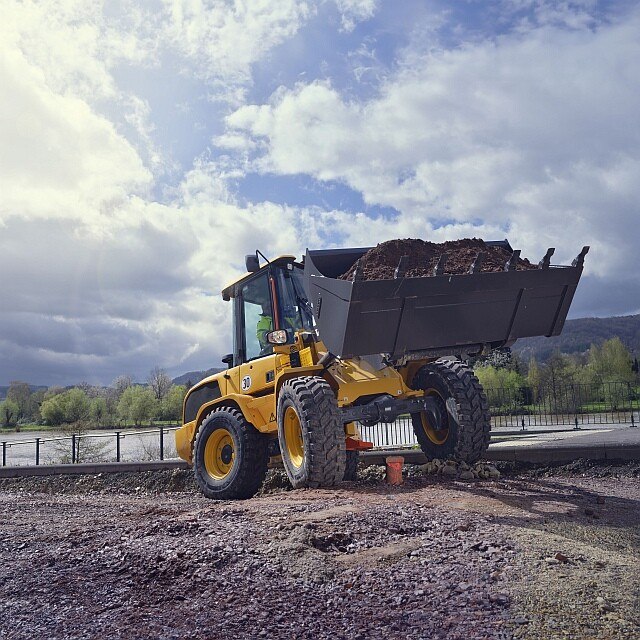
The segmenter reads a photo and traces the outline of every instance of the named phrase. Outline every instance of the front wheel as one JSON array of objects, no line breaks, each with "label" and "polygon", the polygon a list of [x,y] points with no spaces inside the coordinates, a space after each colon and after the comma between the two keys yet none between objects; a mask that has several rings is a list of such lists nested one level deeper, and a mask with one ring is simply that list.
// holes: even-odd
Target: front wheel
[{"label": "front wheel", "polygon": [[293,488],[332,486],[342,481],[345,473],[345,433],[335,396],[330,386],[322,377],[302,377],[284,382],[279,393],[277,406],[278,426],[278,438],[284,467]]},{"label": "front wheel", "polygon": [[268,455],[268,440],[246,421],[243,415],[239,410],[229,407],[222,407],[213,410],[203,421],[198,429],[194,445],[194,470],[197,483],[205,496],[214,499],[241,499],[253,497],[262,484],[267,471]]},{"label": "front wheel", "polygon": [[426,365],[419,370],[415,377],[412,385],[414,389],[424,390],[425,394],[434,399],[436,408],[434,412],[419,412],[411,415],[414,431],[422,450],[429,459],[439,458],[443,459],[452,458],[469,463],[477,462],[485,453],[489,445],[490,431],[490,418],[487,400],[481,385],[471,369],[464,362],[442,358],[434,362]]}]

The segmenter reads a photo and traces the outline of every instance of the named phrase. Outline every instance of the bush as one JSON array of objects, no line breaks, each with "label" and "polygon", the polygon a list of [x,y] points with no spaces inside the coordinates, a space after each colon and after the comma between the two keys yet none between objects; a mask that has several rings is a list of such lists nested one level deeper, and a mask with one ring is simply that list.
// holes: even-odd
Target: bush
[{"label": "bush", "polygon": [[502,368],[498,369],[491,366],[483,366],[476,368],[475,373],[485,390],[490,408],[498,409],[502,412],[511,412],[515,411],[524,404],[524,398],[521,390],[524,384],[524,378],[516,371]]}]

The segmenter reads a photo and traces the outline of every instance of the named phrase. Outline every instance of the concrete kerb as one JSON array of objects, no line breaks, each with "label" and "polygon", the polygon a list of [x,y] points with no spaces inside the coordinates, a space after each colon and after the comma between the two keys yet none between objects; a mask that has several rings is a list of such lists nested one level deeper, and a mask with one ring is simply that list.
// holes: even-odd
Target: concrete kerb
[{"label": "concrete kerb", "polygon": [[32,476],[71,475],[107,473],[151,471],[173,469],[188,469],[189,465],[181,460],[171,460],[167,461],[139,462],[88,463],[47,465],[28,465],[0,467],[0,478],[10,478]]},{"label": "concrete kerb", "polygon": [[[640,445],[615,445],[565,446],[557,445],[553,447],[515,447],[489,448],[483,459],[490,461],[499,461],[537,463],[570,462],[579,459],[583,459],[595,461],[629,461],[640,460]],[[420,449],[397,449],[392,451],[367,451],[362,454],[362,459],[366,465],[383,465],[386,456],[391,454],[403,456],[406,464],[425,464],[427,459]]]}]

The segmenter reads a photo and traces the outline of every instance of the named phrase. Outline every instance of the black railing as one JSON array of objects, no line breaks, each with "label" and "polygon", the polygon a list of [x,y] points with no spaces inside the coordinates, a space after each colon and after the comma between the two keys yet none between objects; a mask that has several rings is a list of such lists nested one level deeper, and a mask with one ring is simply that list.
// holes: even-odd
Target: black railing
[{"label": "black railing", "polygon": [[[536,387],[490,388],[485,389],[489,405],[494,435],[505,435],[514,430],[525,431],[540,427],[549,432],[581,428],[586,425],[627,425],[635,428],[640,420],[640,387],[622,381],[598,384],[559,384]],[[107,433],[73,434],[65,436],[39,437],[29,440],[2,440],[2,466],[7,466],[8,452],[14,447],[32,445],[31,453],[22,456],[19,464],[34,462],[39,466],[44,445],[48,445],[49,461],[74,463],[88,461],[92,454],[85,445],[98,439],[105,439],[104,451],[92,457],[118,462],[123,459],[122,443],[126,438],[150,436],[151,446],[140,442],[133,450],[133,462],[145,459],[165,459],[167,446],[166,435],[177,427],[164,427],[134,431],[118,431]],[[417,445],[411,418],[407,414],[391,424],[382,423],[371,426],[360,425],[362,439],[373,442],[377,449]],[[51,448],[55,454],[52,459]]]},{"label": "black railing", "polygon": [[[176,431],[177,427],[161,427],[131,431],[118,431],[107,433],[85,433],[46,437],[36,437],[32,439],[1,440],[2,456],[2,466],[7,466],[10,451],[18,449],[22,455],[13,455],[14,460],[19,464],[30,464],[41,465],[43,445],[47,444],[48,463],[72,463],[103,461],[119,462],[123,460],[123,441],[128,438],[130,442],[136,436],[139,440],[138,444],[130,446],[132,462],[147,459],[164,460],[167,453],[166,434]],[[22,452],[24,447],[33,445],[32,454]],[[141,440],[148,435],[147,442]]]},{"label": "black railing", "polygon": [[[581,429],[586,425],[627,425],[634,428],[640,421],[640,389],[634,385],[622,382],[612,382],[595,385],[572,383],[537,387],[485,388],[490,410],[493,436],[504,436],[515,431],[525,431],[540,428],[547,432]],[[377,449],[418,445],[410,416],[401,416],[394,424],[359,425],[363,439],[374,443]]]},{"label": "black railing", "polygon": [[516,427],[523,429],[540,426],[571,426],[578,428],[583,425],[626,424],[635,425],[640,407],[640,388],[636,385],[624,382],[609,382],[597,384],[568,383],[533,387],[501,388],[490,388],[485,390],[489,404],[493,428]]}]

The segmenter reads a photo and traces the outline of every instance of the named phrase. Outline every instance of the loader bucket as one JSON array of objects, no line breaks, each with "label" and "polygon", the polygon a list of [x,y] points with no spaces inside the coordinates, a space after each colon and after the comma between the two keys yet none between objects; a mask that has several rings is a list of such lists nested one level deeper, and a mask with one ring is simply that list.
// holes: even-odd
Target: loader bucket
[{"label": "loader bucket", "polygon": [[480,272],[461,275],[435,275],[427,277],[400,277],[384,280],[343,280],[337,278],[367,252],[367,248],[307,251],[304,262],[304,283],[308,299],[311,303],[320,337],[330,352],[343,358],[386,353],[393,362],[414,358],[456,354],[476,354],[484,349],[508,345],[520,337],[559,335],[562,329],[583,268],[584,255],[589,251],[586,246],[570,266],[552,266],[549,262],[553,250],[549,250],[536,270],[513,270],[507,263],[503,272]]}]

